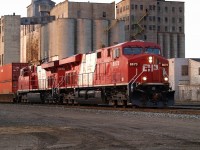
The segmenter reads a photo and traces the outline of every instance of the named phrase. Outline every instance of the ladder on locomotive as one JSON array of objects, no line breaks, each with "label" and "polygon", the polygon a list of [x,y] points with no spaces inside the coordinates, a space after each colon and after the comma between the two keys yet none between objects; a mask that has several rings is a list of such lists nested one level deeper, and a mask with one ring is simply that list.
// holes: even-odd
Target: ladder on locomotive
[{"label": "ladder on locomotive", "polygon": [[54,78],[52,86],[52,93],[53,95],[54,91],[57,91],[56,94],[59,94],[59,90],[61,85],[65,82],[65,77],[63,76],[61,76],[61,80],[56,84],[56,79]]}]

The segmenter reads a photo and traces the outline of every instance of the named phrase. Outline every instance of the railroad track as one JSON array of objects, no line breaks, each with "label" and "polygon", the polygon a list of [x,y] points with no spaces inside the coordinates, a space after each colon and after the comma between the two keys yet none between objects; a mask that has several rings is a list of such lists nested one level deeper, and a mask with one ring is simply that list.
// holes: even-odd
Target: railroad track
[{"label": "railroad track", "polygon": [[[200,115],[200,108],[199,106],[183,105],[177,105],[166,108],[134,108],[130,106],[128,106],[125,108],[121,106],[116,107],[105,105],[98,105],[100,106],[94,105],[67,105],[61,104],[63,105],[53,104],[32,104],[24,103],[20,103],[18,104],[13,104],[16,105],[29,105],[33,106],[48,107],[60,107],[68,109],[68,108],[73,109],[87,109],[100,110],[117,111],[125,111],[140,112],[144,112],[161,113],[179,114],[197,115]],[[14,105],[10,103],[9,103],[5,103],[7,104]],[[2,102],[1,104],[3,104]]]}]

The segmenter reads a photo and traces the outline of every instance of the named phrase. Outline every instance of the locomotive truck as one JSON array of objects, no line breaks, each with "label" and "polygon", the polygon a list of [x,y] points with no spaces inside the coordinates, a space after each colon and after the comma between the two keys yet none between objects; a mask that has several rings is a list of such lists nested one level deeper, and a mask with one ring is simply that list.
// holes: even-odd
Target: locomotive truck
[{"label": "locomotive truck", "polygon": [[84,54],[77,54],[73,56],[54,61],[46,62],[40,65],[32,65],[21,68],[18,80],[18,88],[15,94],[16,95],[14,99],[17,102],[27,102],[54,103],[77,104],[106,104],[115,106],[120,105],[125,106],[130,105],[142,107],[166,107],[174,104],[174,92],[171,88],[168,79],[168,73],[169,65],[168,60],[161,55],[161,49],[159,45],[151,42],[137,41],[127,41],[129,42],[120,43],[116,45],[104,48],[102,48],[92,52]]}]

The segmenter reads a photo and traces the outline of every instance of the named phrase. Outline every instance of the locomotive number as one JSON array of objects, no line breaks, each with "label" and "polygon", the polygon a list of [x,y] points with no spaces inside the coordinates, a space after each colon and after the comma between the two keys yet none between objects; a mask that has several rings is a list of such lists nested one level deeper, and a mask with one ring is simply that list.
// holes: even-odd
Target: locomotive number
[{"label": "locomotive number", "polygon": [[114,61],[113,64],[113,68],[115,66],[119,66],[119,61]]},{"label": "locomotive number", "polygon": [[143,71],[146,72],[152,72],[156,70],[158,70],[158,65],[146,64],[144,64],[143,67]]}]

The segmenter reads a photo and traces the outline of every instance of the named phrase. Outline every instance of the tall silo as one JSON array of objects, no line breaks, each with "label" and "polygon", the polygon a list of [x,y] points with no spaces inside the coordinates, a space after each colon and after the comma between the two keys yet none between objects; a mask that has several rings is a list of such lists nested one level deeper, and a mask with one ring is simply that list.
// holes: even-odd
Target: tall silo
[{"label": "tall silo", "polygon": [[77,38],[76,40],[77,42],[76,53],[86,53],[92,51],[92,20],[88,19],[77,19],[77,36],[76,34]]},{"label": "tall silo", "polygon": [[59,59],[60,59],[71,56],[75,54],[75,34],[74,36],[75,30],[75,19],[63,18],[57,20],[57,33],[58,41],[57,46]]},{"label": "tall silo", "polygon": [[164,51],[163,49],[164,53],[164,57],[169,58],[170,58],[170,48],[171,50],[170,43],[170,34],[169,33],[165,33],[164,35],[165,39],[164,44]]},{"label": "tall silo", "polygon": [[50,44],[49,39],[50,41],[49,34],[50,36],[49,30],[49,26],[51,25],[46,24],[42,26],[41,27],[41,34],[40,32],[41,38],[41,46],[40,44],[41,48],[41,53],[40,51],[41,59],[45,60],[44,59],[49,57],[49,42]]},{"label": "tall silo", "polygon": [[164,57],[164,48],[163,37],[163,33],[158,33],[158,44],[159,44],[161,48],[162,54]]},{"label": "tall silo", "polygon": [[178,56],[178,38],[177,34],[172,34],[171,39],[172,39],[171,42],[172,46],[171,44],[171,58],[177,58]]},{"label": "tall silo", "polygon": [[108,29],[110,32],[109,41],[110,41],[109,45],[114,45],[118,43],[121,43],[125,41],[125,22],[121,20],[111,20],[109,24]]},{"label": "tall silo", "polygon": [[58,43],[57,30],[56,21],[52,21],[54,22],[49,23],[49,56],[48,56],[50,59],[51,61],[51,58],[55,56],[56,55],[58,55],[58,51],[57,46],[58,48],[57,43]]},{"label": "tall silo", "polygon": [[108,32],[106,30],[108,27],[108,22],[110,21],[106,20],[94,20],[93,23],[93,50],[95,50],[99,49],[103,47],[107,47],[108,45]]},{"label": "tall silo", "polygon": [[178,53],[180,58],[185,58],[185,35],[183,34],[179,34],[178,37]]}]

